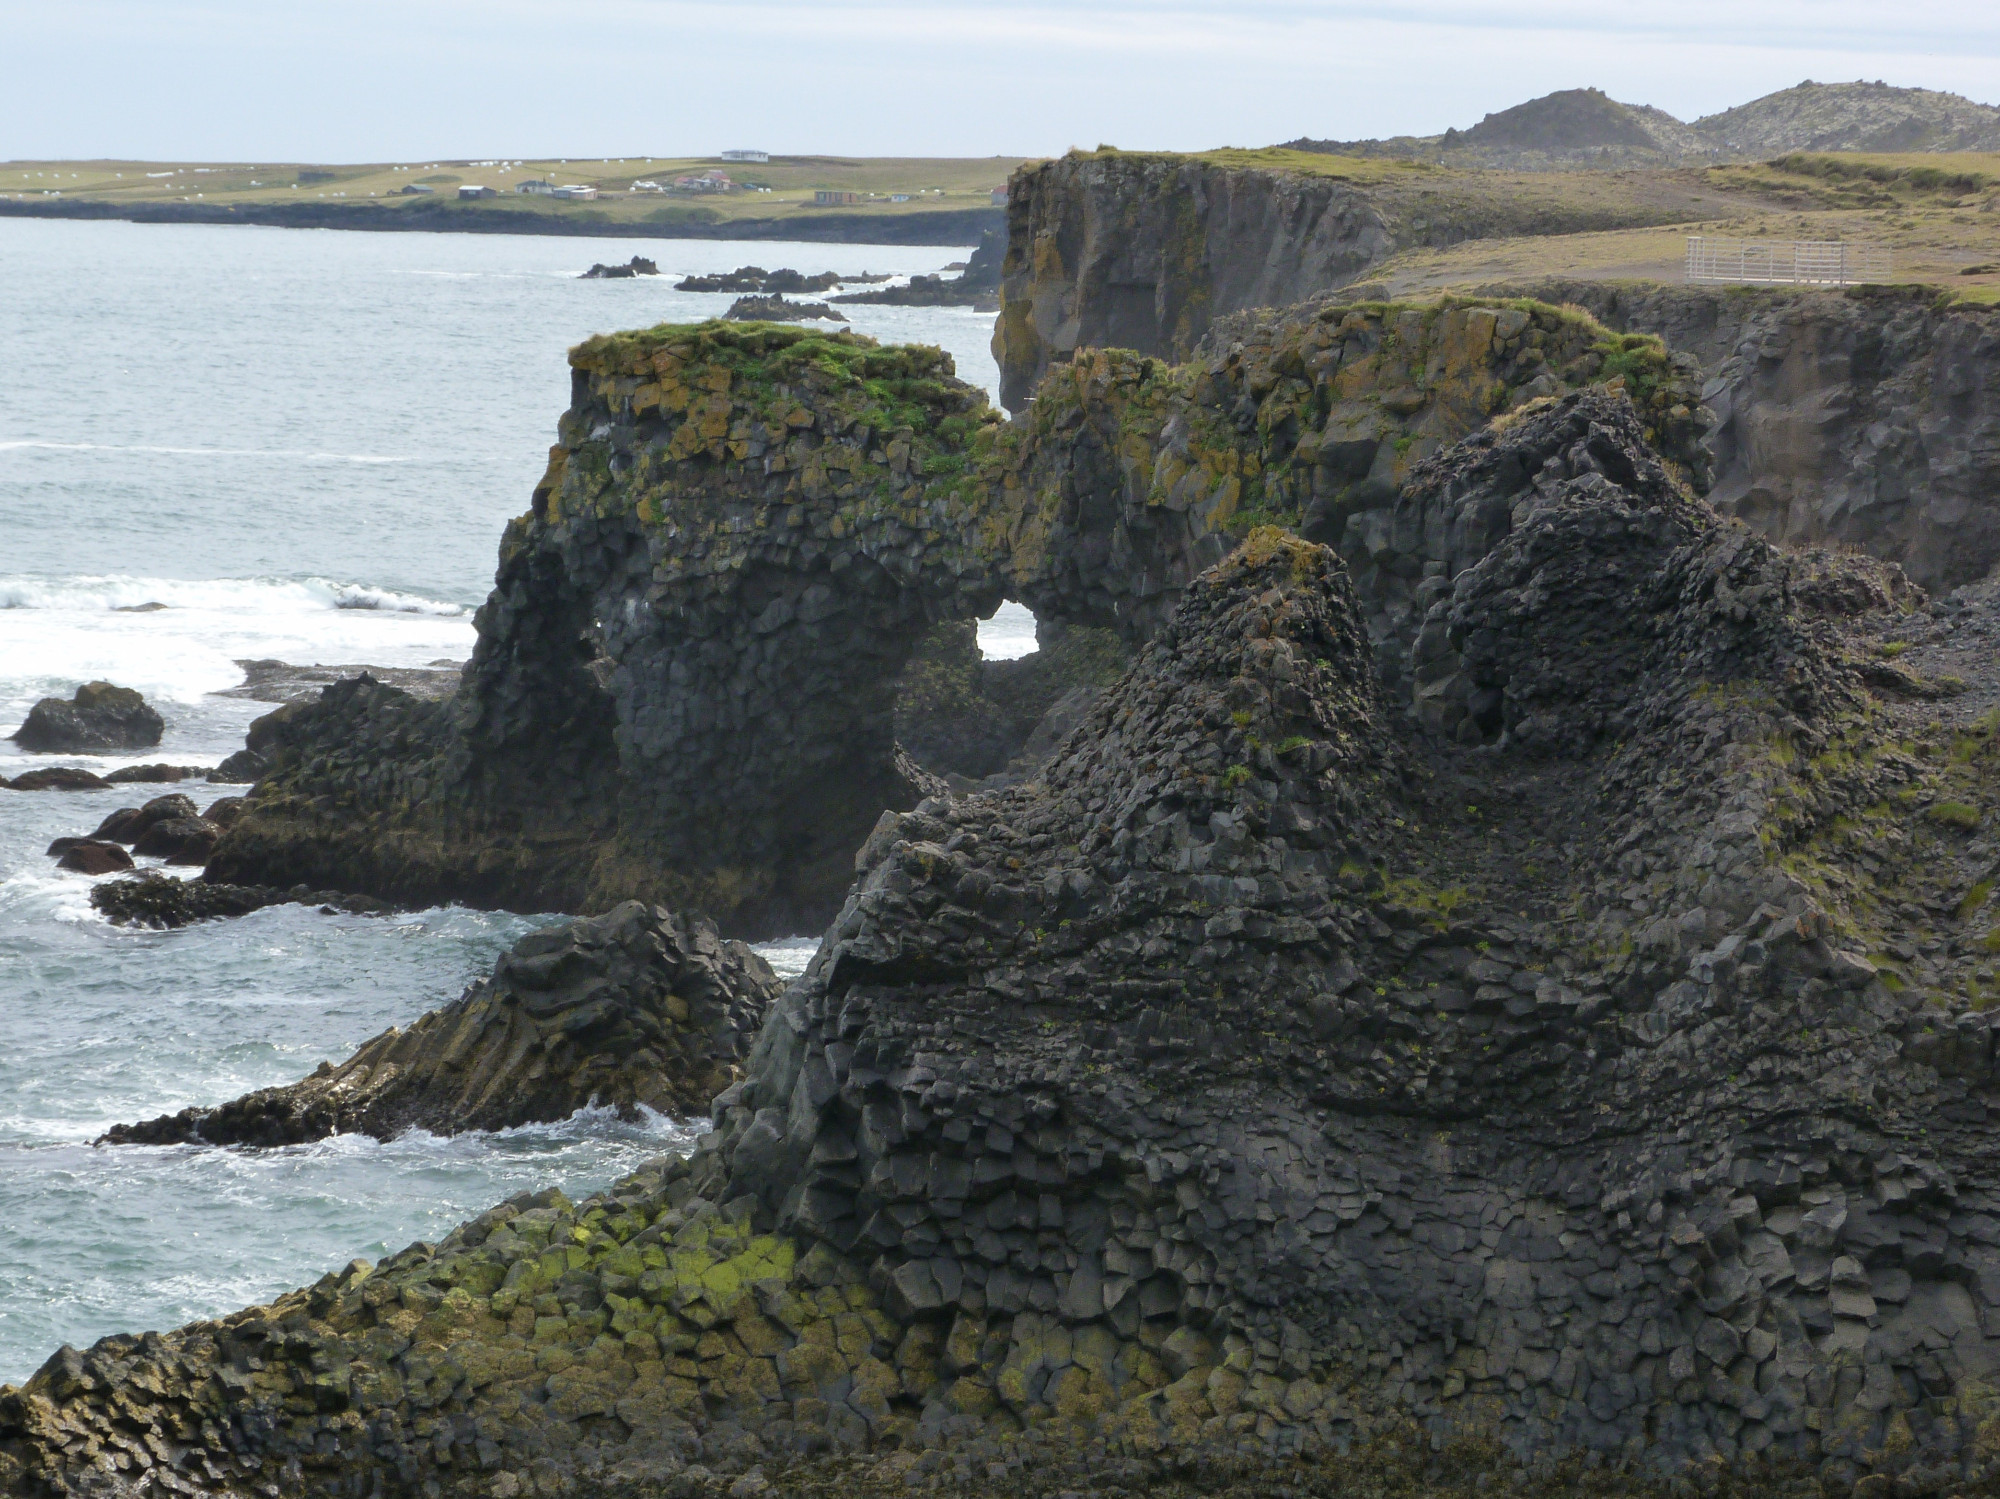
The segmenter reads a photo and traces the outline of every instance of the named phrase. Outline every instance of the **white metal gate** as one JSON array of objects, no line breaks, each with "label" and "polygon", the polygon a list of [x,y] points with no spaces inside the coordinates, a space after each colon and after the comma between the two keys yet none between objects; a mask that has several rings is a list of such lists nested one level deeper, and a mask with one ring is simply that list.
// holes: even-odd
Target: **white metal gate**
[{"label": "white metal gate", "polygon": [[1686,250],[1686,281],[1711,282],[1840,285],[1887,281],[1892,273],[1891,253],[1886,246],[1834,241],[1784,241],[1729,239],[1689,235]]}]

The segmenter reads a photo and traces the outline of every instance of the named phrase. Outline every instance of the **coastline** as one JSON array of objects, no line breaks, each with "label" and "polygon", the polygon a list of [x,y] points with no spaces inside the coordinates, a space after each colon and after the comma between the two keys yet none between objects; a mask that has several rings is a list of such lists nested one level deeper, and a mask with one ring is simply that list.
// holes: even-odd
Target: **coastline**
[{"label": "coastline", "polygon": [[84,199],[0,200],[0,217],[123,221],[138,223],[233,224],[378,232],[482,233],[622,239],[779,240],[799,242],[950,246],[975,243],[986,230],[1004,225],[1004,209],[951,209],[922,214],[872,215],[831,213],[807,219],[741,219],[704,223],[623,223],[599,219],[572,219],[508,208],[461,209],[454,203],[425,204],[420,207],[369,203],[282,203],[243,206],[197,203],[113,203]]}]

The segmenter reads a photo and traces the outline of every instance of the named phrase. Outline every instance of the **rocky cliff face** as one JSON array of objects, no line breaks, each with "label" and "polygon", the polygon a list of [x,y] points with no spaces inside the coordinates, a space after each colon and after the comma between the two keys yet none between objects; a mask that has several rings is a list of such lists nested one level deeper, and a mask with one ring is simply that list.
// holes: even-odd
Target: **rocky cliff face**
[{"label": "rocky cliff face", "polygon": [[1054,372],[1025,420],[1005,426],[935,350],[878,348],[866,339],[773,328],[663,328],[579,348],[573,402],[531,514],[511,524],[460,693],[434,704],[362,678],[261,720],[251,746],[274,766],[218,847],[207,878],[241,885],[329,887],[406,900],[455,899],[527,909],[599,910],[628,897],[706,911],[735,936],[812,930],[839,908],[858,848],[884,807],[906,809],[939,786],[894,743],[898,675],[937,622],[982,616],[1010,596],[1051,620],[1143,640],[1171,614],[1183,589],[1261,519],[1338,525],[1356,504],[1381,504],[1414,463],[1507,407],[1629,366],[1660,432],[1678,434],[1690,411],[1656,343],[1622,344],[1585,317],[1470,303],[1419,310],[1372,306],[1270,325],[1202,364],[1175,368],[1125,353],[1094,355]]},{"label": "rocky cliff face", "polygon": [[1586,307],[1615,329],[1655,334],[1701,361],[1702,399],[1715,416],[1707,441],[1713,503],[1766,535],[1792,544],[1843,543],[1898,562],[1923,585],[1941,590],[1982,577],[2000,555],[2000,319],[1991,308],[1959,304],[1923,287],[1811,292],[1552,282],[1521,288],[1532,295]]},{"label": "rocky cliff face", "polygon": [[1346,177],[1105,150],[1070,155],[1018,171],[1011,184],[1002,304],[992,346],[1002,374],[1002,404],[1019,413],[1048,369],[1084,348],[1122,348],[1173,360],[1187,359],[1215,318],[1247,309],[1287,306],[1353,283],[1376,261],[1407,246],[1443,246],[1488,236],[1545,235],[1676,221],[1697,212],[1672,186],[1639,197],[1614,189],[1584,196],[1495,190],[1483,173],[1431,179],[1418,168],[1396,169],[1409,178],[1350,182]]},{"label": "rocky cliff face", "polygon": [[1413,487],[1459,515],[1507,514],[1425,609],[1420,660],[1498,699],[1430,732],[1379,676],[1357,596],[1335,552],[1268,527],[1188,584],[1124,677],[1034,782],[884,818],[815,963],[778,1003],[699,1153],[578,1206],[552,1195],[506,1203],[449,1236],[220,1322],[61,1352],[21,1390],[0,1394],[0,1464],[29,1493],[117,1492],[159,1472],[172,1492],[712,1493],[732,1470],[843,1448],[893,1452],[856,1481],[1057,1488],[1142,1491],[1202,1451],[1267,1464],[1260,1491],[1353,1492],[1338,1452],[1402,1430],[1539,1457],[1578,1451],[1659,1474],[1798,1459],[1831,1491],[1976,1493],[2000,1448],[1995,1067],[1989,934],[2000,746],[1993,727],[1877,646],[1905,624],[1893,570],[1861,556],[1788,556],[1694,498],[1648,447],[1629,403],[1596,394],[1557,401],[1424,467]]},{"label": "rocky cliff face", "polygon": [[719,939],[711,923],[628,902],[602,916],[557,925],[523,938],[456,1003],[370,1040],[340,1065],[328,1063],[296,1085],[260,1090],[215,1108],[196,1108],[110,1131],[97,1143],[291,1145],[337,1133],[365,1133],[386,1140],[414,1127],[442,1135],[564,1119],[585,1106],[609,1107],[630,1118],[642,1107],[674,1116],[698,1115],[735,1077],[778,984],[766,963],[747,947]]}]

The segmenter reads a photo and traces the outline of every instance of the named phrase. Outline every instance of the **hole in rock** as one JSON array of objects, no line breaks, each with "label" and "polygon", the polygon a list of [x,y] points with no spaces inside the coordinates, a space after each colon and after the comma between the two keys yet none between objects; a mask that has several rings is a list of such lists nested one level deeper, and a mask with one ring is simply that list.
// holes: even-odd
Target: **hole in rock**
[{"label": "hole in rock", "polygon": [[1002,602],[992,617],[977,623],[977,641],[981,658],[989,661],[1018,659],[1033,653],[1038,649],[1036,617],[1025,605],[1010,600]]},{"label": "hole in rock", "polygon": [[1041,621],[1025,606],[1008,600],[988,620],[945,622],[931,627],[916,644],[894,693],[896,739],[919,763],[961,792],[1012,784],[1033,773],[1110,682],[1122,671],[1126,653],[1112,630],[1054,620]]}]

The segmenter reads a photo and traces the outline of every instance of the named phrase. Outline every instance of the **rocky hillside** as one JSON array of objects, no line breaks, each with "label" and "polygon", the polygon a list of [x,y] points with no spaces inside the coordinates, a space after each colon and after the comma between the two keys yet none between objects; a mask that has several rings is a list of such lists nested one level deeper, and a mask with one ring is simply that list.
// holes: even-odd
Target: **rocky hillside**
[{"label": "rocky hillside", "polygon": [[1035,780],[882,819],[815,963],[777,1004],[700,1150],[577,1205],[553,1193],[510,1200],[449,1235],[218,1321],[61,1351],[21,1389],[0,1392],[0,1488],[30,1494],[589,1496],[893,1492],[1053,1494],[1505,1492],[1512,1460],[1591,1456],[1598,1479],[1529,1472],[1516,1491],[1615,1493],[1692,1475],[1752,1492],[1974,1495],[1994,1482],[2000,1271],[1991,928],[2000,736],[1944,682],[1911,669],[1948,621],[1918,616],[1896,570],[1860,555],[1786,554],[1703,504],[1673,474],[1626,396],[1602,390],[1537,402],[1412,467],[1371,565],[1431,580],[1399,677],[1382,673],[1364,602],[1335,551],[1268,526],[1183,585],[1125,673]]},{"label": "rocky hillside", "polygon": [[631,898],[706,911],[732,936],[814,930],[837,909],[853,876],[852,856],[880,814],[943,788],[895,743],[900,675],[938,622],[976,618],[1012,597],[1050,621],[1146,640],[1172,613],[1182,590],[1259,522],[1299,523],[1338,540],[1351,512],[1381,507],[1419,460],[1520,403],[1623,373],[1663,444],[1691,459],[1694,392],[1654,340],[1616,337],[1585,316],[1497,301],[1411,308],[1367,304],[1279,325],[1199,365],[1175,367],[1121,352],[1083,358],[1051,374],[1026,420],[1006,427],[935,349],[881,349],[867,339],[751,325],[672,326],[590,342],[573,353],[574,399],[532,511],[510,525],[465,682],[453,701],[430,704],[363,678],[260,721],[251,739],[273,764],[207,866],[211,883],[344,889],[404,901],[452,899],[530,909],[598,910]]},{"label": "rocky hillside", "polygon": [[1763,159],[1798,151],[1977,152],[2000,150],[2000,110],[1954,94],[1875,83],[1820,84],[1809,81],[1687,124],[1652,106],[1619,103],[1597,89],[1565,89],[1484,117],[1477,125],[1433,136],[1345,141],[1302,139],[1288,143],[1291,149],[1361,157],[1380,157],[1526,171],[1674,166]]},{"label": "rocky hillside", "polygon": [[1718,153],[1732,159],[1763,159],[1796,151],[1941,152],[2000,152],[2000,109],[1955,94],[1862,81],[1825,85],[1809,81],[1694,122],[1692,129]]}]

